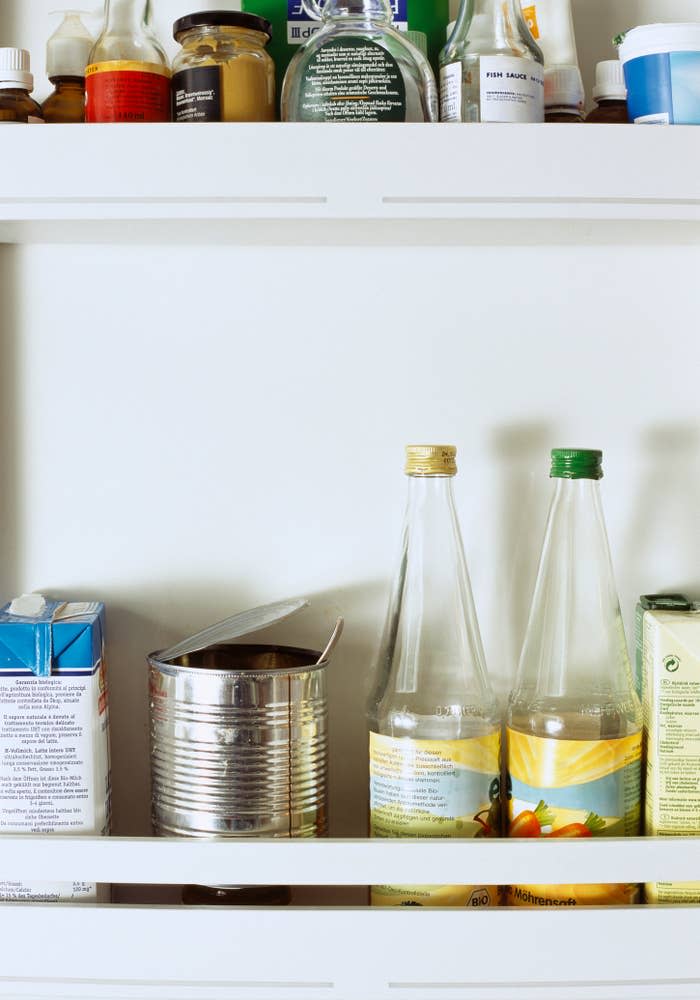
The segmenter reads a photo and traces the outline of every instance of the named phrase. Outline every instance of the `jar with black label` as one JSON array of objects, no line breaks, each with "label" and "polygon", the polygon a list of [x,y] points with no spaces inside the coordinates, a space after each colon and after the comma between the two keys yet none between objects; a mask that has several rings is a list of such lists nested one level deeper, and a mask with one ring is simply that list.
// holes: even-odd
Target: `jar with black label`
[{"label": "jar with black label", "polygon": [[273,121],[275,117],[275,65],[265,48],[271,37],[271,25],[267,20],[254,14],[230,11],[208,11],[181,17],[174,25],[174,37],[183,47],[174,60],[172,86],[173,118],[174,122],[246,122]]}]

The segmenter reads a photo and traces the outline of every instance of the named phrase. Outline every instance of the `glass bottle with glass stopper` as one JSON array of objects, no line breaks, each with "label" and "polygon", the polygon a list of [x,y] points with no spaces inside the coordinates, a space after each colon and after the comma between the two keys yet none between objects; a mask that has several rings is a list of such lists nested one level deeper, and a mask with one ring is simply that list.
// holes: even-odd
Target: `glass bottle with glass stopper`
[{"label": "glass bottle with glass stopper", "polygon": [[[599,490],[602,474],[602,452],[558,448],[552,452],[551,476],[555,485],[532,604],[517,675],[507,710],[507,746],[509,833],[510,837],[586,838],[597,836],[634,836],[640,833],[641,707],[634,686],[613,574]],[[636,885],[571,885],[510,885],[506,890],[507,901],[516,905],[603,905],[635,902],[638,893]]]},{"label": "glass bottle with glass stopper", "polygon": [[544,122],[544,59],[541,50],[532,37],[523,16],[519,0],[461,0],[458,17],[453,31],[440,57],[441,122]]},{"label": "glass bottle with glass stopper", "polygon": [[148,25],[149,0],[105,0],[105,17],[104,28],[91,51],[86,72],[86,122],[167,122],[171,118],[170,70],[166,53]]},{"label": "glass bottle with glass stopper", "polygon": [[[492,837],[500,835],[500,717],[487,673],[453,496],[452,481],[457,472],[454,446],[412,446],[407,449],[408,500],[399,568],[392,594],[377,666],[375,685],[368,703],[370,754],[370,830],[373,837]],[[372,905],[481,906],[497,902],[497,891],[489,886],[377,885],[371,888]]]},{"label": "glass bottle with glass stopper", "polygon": [[283,121],[328,122],[432,122],[438,119],[437,89],[433,73],[426,56],[392,25],[392,9],[389,0],[327,0],[321,8],[316,0],[304,0],[304,6],[310,14],[322,20],[322,28],[309,39],[294,56],[286,73],[282,93],[281,108]]}]

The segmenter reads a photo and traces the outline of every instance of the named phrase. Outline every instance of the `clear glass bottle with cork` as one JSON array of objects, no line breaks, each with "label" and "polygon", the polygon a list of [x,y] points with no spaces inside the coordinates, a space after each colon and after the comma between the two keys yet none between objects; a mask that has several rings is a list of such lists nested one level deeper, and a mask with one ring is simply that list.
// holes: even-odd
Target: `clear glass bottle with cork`
[{"label": "clear glass bottle with cork", "polygon": [[453,31],[440,57],[440,78],[441,122],[544,122],[544,58],[525,21],[518,0],[461,0],[458,17]]},{"label": "clear glass bottle with cork", "polygon": [[429,122],[438,120],[437,89],[433,72],[425,55],[394,27],[391,0],[327,0],[321,7],[316,0],[304,0],[304,6],[312,16],[322,20],[322,26],[296,54],[290,64],[283,85],[281,107],[282,121],[327,122]]},{"label": "clear glass bottle with cork", "polygon": [[0,124],[36,124],[44,122],[42,110],[39,104],[30,96],[33,89],[33,76],[30,70],[30,56],[27,50],[9,47],[0,47]]},{"label": "clear glass bottle with cork", "polygon": [[[375,685],[368,703],[370,754],[370,830],[373,837],[404,837],[479,838],[500,836],[500,715],[488,677],[451,485],[457,472],[455,447],[431,445],[407,447],[408,499],[400,560],[377,664]],[[497,903],[498,891],[492,886],[375,885],[370,892],[374,906],[486,906]]]},{"label": "clear glass bottle with cork", "polygon": [[104,27],[91,52],[86,70],[86,122],[168,122],[171,117],[170,69],[165,51],[148,24],[149,0],[105,0],[105,14]]},{"label": "clear glass bottle with cork", "polygon": [[94,39],[81,20],[82,11],[70,9],[56,12],[64,14],[64,19],[48,41],[46,59],[47,75],[55,90],[44,102],[42,108],[46,123],[81,123],[85,121],[85,69],[94,43]]},{"label": "clear glass bottle with cork", "polygon": [[593,97],[598,106],[587,115],[586,122],[593,123],[618,124],[629,124],[627,101],[627,93],[622,63],[618,60],[605,60],[596,65],[596,81],[593,91]]}]

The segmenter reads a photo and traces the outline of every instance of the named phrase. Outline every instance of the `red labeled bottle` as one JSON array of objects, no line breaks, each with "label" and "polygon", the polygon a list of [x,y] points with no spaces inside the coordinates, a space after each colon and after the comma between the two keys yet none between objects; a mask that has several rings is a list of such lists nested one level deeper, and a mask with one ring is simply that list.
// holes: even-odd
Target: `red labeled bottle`
[{"label": "red labeled bottle", "polygon": [[104,28],[91,51],[86,73],[86,121],[91,123],[168,122],[171,118],[170,73],[167,55],[147,24],[148,0],[105,0],[105,19]]}]

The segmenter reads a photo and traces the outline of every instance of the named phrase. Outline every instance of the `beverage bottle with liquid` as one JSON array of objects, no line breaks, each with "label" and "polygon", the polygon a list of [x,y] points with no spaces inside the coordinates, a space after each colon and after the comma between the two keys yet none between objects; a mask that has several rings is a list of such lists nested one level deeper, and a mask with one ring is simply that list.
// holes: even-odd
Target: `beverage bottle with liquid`
[{"label": "beverage bottle with liquid", "polygon": [[[551,476],[555,484],[530,615],[515,683],[507,706],[506,744],[509,835],[513,837],[578,838],[639,835],[642,732],[641,706],[634,686],[617,593],[615,587],[599,489],[602,473],[602,452],[558,448],[552,452]],[[636,884],[551,885],[519,885],[505,887],[506,902],[515,905],[595,905],[632,903],[638,899]]]},{"label": "beverage bottle with liquid", "polygon": [[[500,717],[488,677],[453,497],[452,481],[457,472],[454,446],[409,446],[407,452],[408,499],[399,568],[394,586],[376,670],[375,686],[368,703],[370,754],[370,832],[372,837],[492,837],[500,835]],[[378,885],[371,887],[371,903],[377,906],[480,906],[498,903],[496,888],[486,886]]]},{"label": "beverage bottle with liquid", "polygon": [[522,13],[519,0],[461,0],[457,19],[451,35],[440,56],[440,120],[444,122],[524,122],[544,122],[544,60],[542,52],[530,33]]},{"label": "beverage bottle with liquid", "polygon": [[86,121],[94,123],[169,122],[171,116],[170,71],[166,52],[148,25],[149,0],[105,0],[104,28],[91,51],[86,72]]}]

